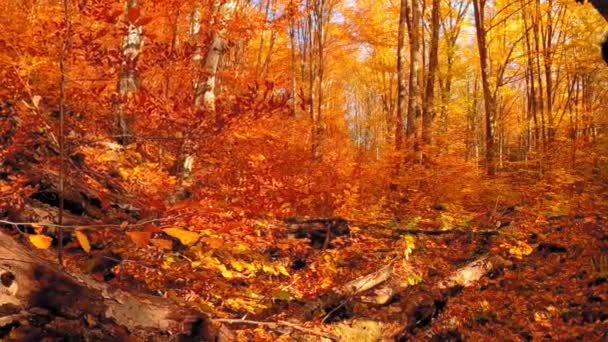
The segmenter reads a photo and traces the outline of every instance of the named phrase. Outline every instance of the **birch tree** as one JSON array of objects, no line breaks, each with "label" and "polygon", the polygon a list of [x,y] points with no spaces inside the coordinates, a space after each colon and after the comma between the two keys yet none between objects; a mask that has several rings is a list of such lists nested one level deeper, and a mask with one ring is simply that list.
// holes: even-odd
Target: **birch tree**
[{"label": "birch tree", "polygon": [[194,105],[207,111],[214,112],[216,108],[216,98],[215,91],[217,74],[220,58],[226,47],[226,37],[227,23],[232,17],[236,8],[236,1],[229,0],[223,3],[216,1],[213,6],[218,15],[214,15],[216,22],[212,22],[212,26],[218,27],[212,35],[211,42],[202,67],[201,77],[195,82]]},{"label": "birch tree", "polygon": [[423,108],[422,121],[422,138],[425,143],[430,143],[431,139],[431,127],[432,121],[435,115],[435,79],[439,63],[438,62],[439,30],[439,20],[440,0],[433,0],[433,6],[431,14],[431,44],[429,54],[429,62]]},{"label": "birch tree", "polygon": [[121,65],[118,82],[118,94],[119,98],[115,100],[114,107],[115,105],[116,120],[119,131],[119,142],[123,144],[128,144],[130,133],[128,126],[124,105],[125,100],[129,93],[137,92],[139,85],[139,80],[137,66],[137,60],[143,45],[143,27],[138,23],[141,16],[139,2],[139,0],[126,0],[125,7],[125,12],[127,27],[125,35],[122,40],[121,47],[123,59]]}]

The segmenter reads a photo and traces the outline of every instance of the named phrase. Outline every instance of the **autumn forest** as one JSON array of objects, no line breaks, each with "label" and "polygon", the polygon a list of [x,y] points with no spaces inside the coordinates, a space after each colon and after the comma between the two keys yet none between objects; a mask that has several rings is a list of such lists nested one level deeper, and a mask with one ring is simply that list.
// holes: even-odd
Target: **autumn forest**
[{"label": "autumn forest", "polygon": [[608,339],[608,47],[608,1],[595,0],[0,0],[0,341],[510,341],[565,340],[598,341]]}]

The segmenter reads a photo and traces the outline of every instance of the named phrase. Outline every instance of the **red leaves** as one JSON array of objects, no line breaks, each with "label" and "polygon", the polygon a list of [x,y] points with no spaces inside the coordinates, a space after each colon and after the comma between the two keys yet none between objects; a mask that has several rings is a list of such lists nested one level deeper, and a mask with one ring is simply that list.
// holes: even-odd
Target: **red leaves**
[{"label": "red leaves", "polygon": [[151,17],[144,17],[140,19],[139,19],[137,23],[139,25],[144,26],[151,22],[154,19]]},{"label": "red leaves", "polygon": [[117,22],[119,17],[123,14],[123,11],[119,10],[116,10],[115,12],[109,13],[105,16],[104,17],[105,21],[109,23],[115,23]]},{"label": "red leaves", "polygon": [[131,23],[136,23],[137,21],[140,17],[140,11],[139,7],[132,7],[131,9],[130,7],[127,13],[127,20]]}]

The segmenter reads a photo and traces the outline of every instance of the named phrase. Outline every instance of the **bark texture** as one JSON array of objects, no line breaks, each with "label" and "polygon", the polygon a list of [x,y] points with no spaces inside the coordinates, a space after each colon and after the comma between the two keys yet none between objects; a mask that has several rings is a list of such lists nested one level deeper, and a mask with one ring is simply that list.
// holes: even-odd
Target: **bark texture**
[{"label": "bark texture", "polygon": [[0,326],[18,326],[20,337],[26,340],[37,340],[46,336],[55,336],[69,339],[80,338],[91,340],[115,341],[130,338],[137,340],[153,340],[180,339],[207,340],[212,338],[207,318],[202,314],[176,304],[164,298],[126,292],[95,281],[83,274],[68,274],[59,270],[57,266],[43,259],[5,233],[0,232],[0,277],[2,281],[0,285]]}]

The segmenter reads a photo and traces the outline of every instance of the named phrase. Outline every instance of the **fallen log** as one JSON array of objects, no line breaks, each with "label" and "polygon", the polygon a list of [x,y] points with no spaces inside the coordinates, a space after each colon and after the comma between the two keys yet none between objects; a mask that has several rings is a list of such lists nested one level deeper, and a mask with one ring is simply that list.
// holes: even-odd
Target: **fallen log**
[{"label": "fallen log", "polygon": [[[118,216],[122,219],[139,219],[140,209],[134,204],[135,200],[131,198],[128,191],[124,189],[115,181],[103,174],[97,174],[86,168],[78,168],[74,167],[66,177],[68,184],[64,189],[63,195],[66,211],[76,215],[85,215],[89,217],[99,219],[108,216],[108,212],[112,210],[112,216]],[[58,171],[45,169],[39,164],[32,164],[23,172],[29,179],[30,184],[38,188],[31,198],[55,207],[59,206],[60,179]]]},{"label": "fallen log", "polygon": [[164,298],[129,292],[113,288],[109,285],[95,281],[86,275],[75,273],[68,274],[60,270],[57,265],[51,263],[32,252],[29,248],[14,241],[12,237],[0,231],[0,329],[0,333],[13,330],[10,336],[19,336],[19,340],[39,340],[47,335],[64,339],[120,341],[129,338],[137,340],[161,339],[186,340],[198,341],[205,340],[214,340],[218,331],[204,314],[176,304]]},{"label": "fallen log", "polygon": [[339,217],[331,217],[327,218],[308,218],[304,219],[298,218],[289,218],[284,221],[288,224],[288,236],[292,238],[300,239],[309,238],[311,247],[318,249],[325,249],[331,247],[330,243],[333,238],[340,236],[348,235],[350,232],[348,221]]},{"label": "fallen log", "polygon": [[438,283],[430,286],[421,286],[414,288],[415,290],[404,296],[401,300],[404,316],[403,315],[404,326],[403,330],[396,339],[401,340],[407,340],[408,335],[415,329],[427,325],[443,308],[446,304],[449,297],[456,295],[463,288],[470,287],[478,282],[481,278],[494,272],[498,272],[506,267],[510,267],[513,263],[498,256],[492,256],[490,257],[483,257],[473,261],[455,271]]},{"label": "fallen log", "polygon": [[435,236],[457,234],[468,234],[486,236],[491,236],[498,235],[500,231],[491,229],[481,230],[476,230],[453,228],[455,229],[419,228],[390,227],[380,224],[364,223],[352,223],[360,228],[369,230],[382,231],[386,235],[390,235],[399,236],[407,234],[416,235],[424,235]]},{"label": "fallen log", "polygon": [[336,292],[343,295],[350,296],[355,295],[373,288],[389,279],[393,272],[393,268],[392,264],[390,264],[372,273],[358,278],[342,286],[342,288],[337,289]]},{"label": "fallen log", "polygon": [[[56,224],[59,208],[45,204],[35,200],[27,200],[22,208],[9,208],[6,213],[6,214],[11,221],[18,222],[35,222],[41,225],[50,224]],[[77,226],[90,224],[90,223],[95,222],[85,216],[79,216],[72,214],[69,212],[63,212],[63,224]]]},{"label": "fallen log", "polygon": [[[399,320],[404,328],[395,338],[404,339],[416,329],[427,325],[443,308],[450,297],[455,295],[462,289],[476,284],[481,278],[510,266],[511,262],[498,256],[486,256],[475,260],[460,268],[448,275],[442,280],[433,284],[420,283],[414,286],[394,278],[392,263],[370,274],[360,277],[321,296],[317,300],[306,303],[301,312],[296,312],[291,316],[301,321],[305,321],[311,318],[314,312],[320,310],[325,313],[322,323],[332,323],[353,316],[353,303],[360,302],[375,305],[382,306],[392,302],[401,306],[401,315]],[[376,287],[381,284],[386,284],[383,287],[376,289],[372,295],[358,297],[363,293]],[[393,302],[395,298],[399,298],[399,302]]]}]

